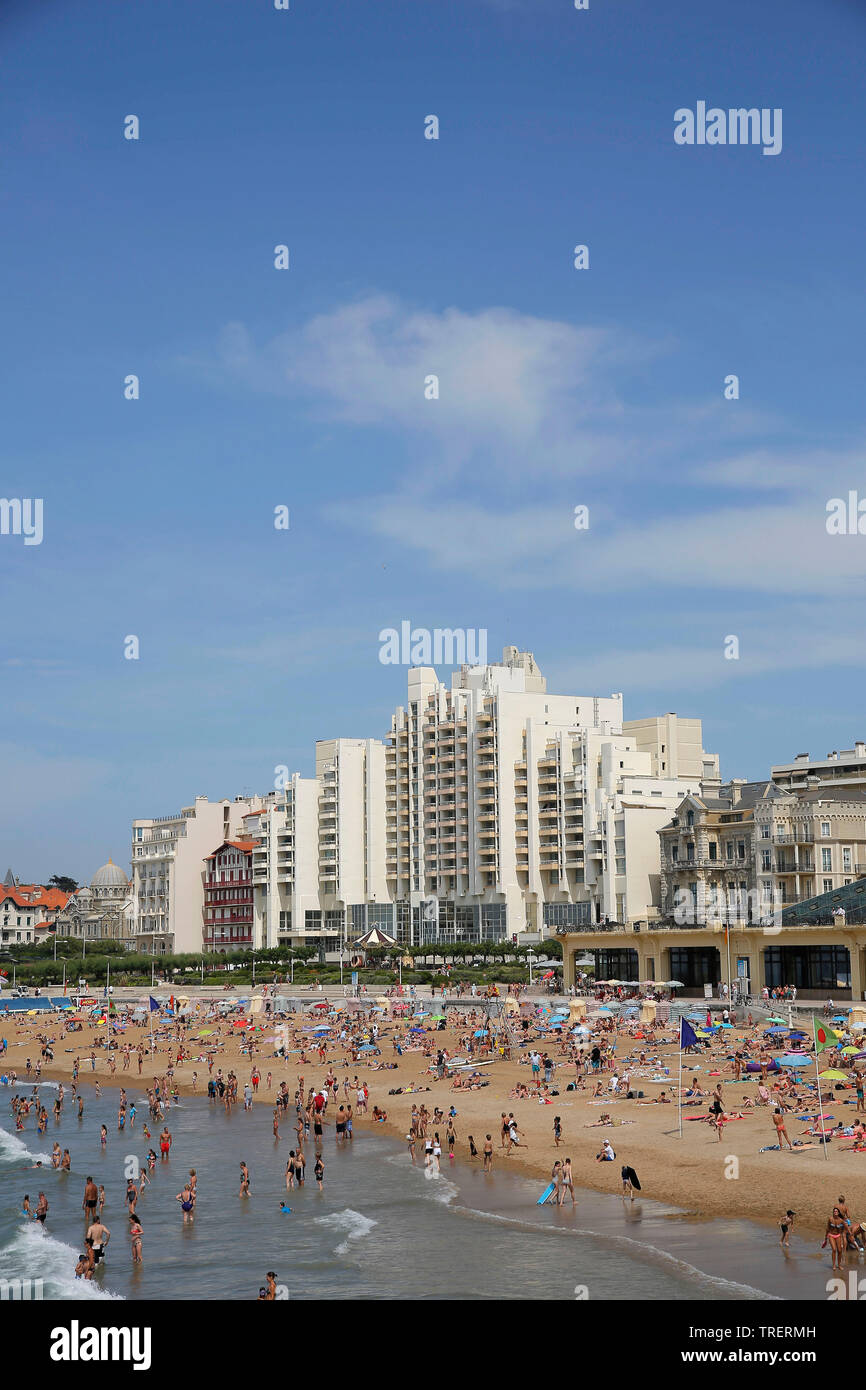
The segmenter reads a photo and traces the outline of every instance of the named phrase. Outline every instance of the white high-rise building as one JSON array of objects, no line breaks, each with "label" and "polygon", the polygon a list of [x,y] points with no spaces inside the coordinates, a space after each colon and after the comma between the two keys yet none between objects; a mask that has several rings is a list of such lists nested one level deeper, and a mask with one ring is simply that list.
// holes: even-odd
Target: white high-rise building
[{"label": "white high-rise building", "polygon": [[[526,932],[547,935],[559,927],[611,918],[641,919],[656,915],[659,885],[658,830],[687,791],[718,771],[718,760],[702,752],[700,721],[678,721],[674,714],[623,726],[621,697],[551,695],[531,653],[507,647],[501,664],[461,668],[446,686],[431,667],[409,670],[407,707],[395,711],[386,758],[386,875],[398,938],[405,940],[497,939]],[[681,745],[674,757],[668,771],[668,744]]]},{"label": "white high-rise building", "polygon": [[283,790],[266,795],[261,808],[244,815],[244,836],[253,842],[254,944],[255,949],[309,942],[316,945],[321,932],[321,912],[319,898],[319,806],[320,784],[316,778],[304,778],[295,772]]},{"label": "white high-rise building", "polygon": [[138,949],[155,954],[197,952],[202,949],[205,858],[224,841],[235,839],[244,828],[243,813],[261,805],[261,798],[239,798],[211,803],[206,797],[197,797],[192,805],[175,815],[134,820],[132,831],[132,888],[134,907],[134,939]]},{"label": "white high-rise building", "polygon": [[718,759],[702,751],[700,722],[671,715],[622,723],[622,696],[551,695],[532,654],[508,646],[500,663],[461,667],[444,682],[432,667],[409,668],[407,703],[395,711],[388,740],[343,738],[317,742],[315,777],[292,775],[284,790],[251,800],[210,804],[202,799],[176,817],[133,823],[137,933],[160,949],[200,950],[204,860],[228,840],[252,841],[253,943],[257,948],[304,943],[335,951],[377,926],[405,943],[493,940],[609,921],[639,922],[657,915],[660,895],[659,831],[688,792],[718,778]]}]

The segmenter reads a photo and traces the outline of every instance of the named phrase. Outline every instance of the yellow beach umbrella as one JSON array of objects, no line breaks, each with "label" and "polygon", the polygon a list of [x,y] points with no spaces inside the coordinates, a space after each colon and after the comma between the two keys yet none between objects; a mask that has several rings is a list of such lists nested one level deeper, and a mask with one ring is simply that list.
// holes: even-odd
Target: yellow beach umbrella
[{"label": "yellow beach umbrella", "polygon": [[836,1069],[829,1069],[819,1073],[819,1074],[822,1079],[835,1080],[847,1080],[846,1074]]}]

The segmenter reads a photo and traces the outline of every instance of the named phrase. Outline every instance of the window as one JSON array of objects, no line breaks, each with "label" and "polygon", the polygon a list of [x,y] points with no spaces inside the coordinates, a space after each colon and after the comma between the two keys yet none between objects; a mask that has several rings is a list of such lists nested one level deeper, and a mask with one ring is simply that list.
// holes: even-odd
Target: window
[{"label": "window", "polygon": [[822,839],[823,838],[830,838],[831,830],[830,822],[822,821],[820,829]]},{"label": "window", "polygon": [[771,867],[771,858],[769,850],[762,850],[762,860],[761,867],[763,871],[769,871]]},{"label": "window", "polygon": [[717,860],[718,854],[718,845],[714,842],[709,843],[709,859],[714,862]]},{"label": "window", "polygon": [[737,857],[739,861],[745,861],[745,842],[741,840],[737,842]]},{"label": "window", "polygon": [[822,863],[822,871],[826,872],[832,870],[832,853],[831,849],[826,847],[821,849]]},{"label": "window", "polygon": [[823,881],[823,886],[822,891],[825,893],[831,892],[833,888],[833,882],[831,878],[824,878]]},{"label": "window", "polygon": [[769,824],[762,824],[760,828],[761,838],[764,839],[770,839],[770,828]]},{"label": "window", "polygon": [[845,873],[850,873],[852,869],[852,851],[850,847],[843,847],[842,854],[843,862],[842,866]]}]

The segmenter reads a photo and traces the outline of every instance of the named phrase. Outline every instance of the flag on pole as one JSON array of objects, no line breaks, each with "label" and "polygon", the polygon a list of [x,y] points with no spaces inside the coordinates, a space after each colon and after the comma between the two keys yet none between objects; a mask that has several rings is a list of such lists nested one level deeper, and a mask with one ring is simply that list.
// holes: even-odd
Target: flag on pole
[{"label": "flag on pole", "polygon": [[159,1011],[160,1005],[158,1001],[154,999],[154,998],[151,994],[149,997],[149,1008],[150,1012]]},{"label": "flag on pole", "polygon": [[682,1050],[693,1047],[698,1045],[698,1039],[694,1030],[683,1016],[680,1021],[680,1049]]},{"label": "flag on pole", "polygon": [[813,1018],[813,1024],[815,1047],[817,1053],[828,1048],[836,1046],[836,1041],[835,1034],[831,1034],[830,1030]]}]

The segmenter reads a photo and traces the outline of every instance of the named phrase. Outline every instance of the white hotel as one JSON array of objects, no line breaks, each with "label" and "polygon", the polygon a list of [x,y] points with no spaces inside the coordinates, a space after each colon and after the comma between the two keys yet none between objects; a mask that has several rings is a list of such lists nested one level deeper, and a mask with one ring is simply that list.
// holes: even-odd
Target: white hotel
[{"label": "white hotel", "polygon": [[200,950],[205,858],[227,840],[252,841],[255,946],[310,943],[332,950],[377,925],[407,944],[546,936],[569,926],[609,921],[645,921],[658,915],[660,882],[658,833],[687,793],[719,781],[718,759],[703,752],[700,721],[670,715],[623,722],[622,696],[551,695],[532,654],[508,646],[501,663],[462,667],[444,683],[430,666],[408,669],[407,704],[396,709],[387,739],[336,739],[317,743],[315,777],[292,776],[284,789],[261,798],[210,804],[202,797],[176,817],[133,823],[133,860],[137,931],[147,950]]}]

